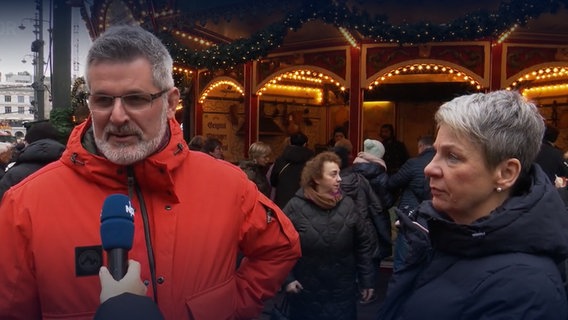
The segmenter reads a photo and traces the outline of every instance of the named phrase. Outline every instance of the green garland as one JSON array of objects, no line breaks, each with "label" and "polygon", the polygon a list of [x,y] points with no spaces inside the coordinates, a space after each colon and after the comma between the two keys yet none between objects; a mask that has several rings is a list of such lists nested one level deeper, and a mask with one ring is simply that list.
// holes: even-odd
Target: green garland
[{"label": "green garland", "polygon": [[82,111],[86,105],[87,94],[84,90],[85,81],[83,77],[79,77],[74,81],[71,92],[71,108],[52,108],[50,115],[50,121],[58,131],[61,138],[61,142],[65,144],[74,126],[80,121],[84,120],[84,116],[78,117],[77,111]]},{"label": "green garland", "polygon": [[281,46],[288,31],[298,29],[306,22],[318,19],[328,24],[355,30],[368,39],[378,42],[402,44],[420,44],[430,42],[453,41],[471,41],[490,38],[495,39],[516,24],[523,25],[544,13],[554,13],[562,6],[568,8],[568,0],[502,0],[497,10],[493,12],[482,10],[474,12],[444,24],[435,24],[427,21],[397,25],[390,24],[387,17],[383,15],[371,15],[367,12],[356,7],[349,8],[344,1],[320,0],[304,1],[302,9],[288,13],[283,19],[254,34],[249,39],[239,39],[227,44],[215,45],[207,49],[196,51],[185,48],[167,31],[163,31],[159,35],[169,49],[176,62],[193,68],[214,70],[223,69],[231,69],[241,64],[267,56],[271,51]]}]

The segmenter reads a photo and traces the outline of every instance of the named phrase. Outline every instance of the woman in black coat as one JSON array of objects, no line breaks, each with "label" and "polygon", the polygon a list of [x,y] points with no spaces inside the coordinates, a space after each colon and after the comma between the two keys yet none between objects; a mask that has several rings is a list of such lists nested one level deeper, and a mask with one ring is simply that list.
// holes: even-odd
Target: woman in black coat
[{"label": "woman in black coat", "polygon": [[364,220],[356,211],[354,203],[351,198],[342,196],[340,190],[340,159],[334,152],[322,152],[307,163],[302,173],[301,188],[283,209],[294,225],[300,236],[302,251],[302,256],[285,283],[289,295],[290,319],[331,319],[336,320],[357,318],[357,300],[368,301],[374,294],[375,277],[373,255],[376,245],[367,232]]},{"label": "woman in black coat", "polygon": [[466,320],[489,319],[568,319],[568,304],[564,284],[557,264],[568,259],[568,212],[555,189],[539,166],[533,165],[544,130],[544,121],[537,108],[517,92],[503,90],[483,94],[479,93],[456,98],[442,105],[435,115],[438,129],[435,145],[436,154],[423,171],[429,179],[432,200],[422,202],[416,210],[408,214],[399,214],[401,230],[408,244],[408,253],[401,267],[394,272],[386,297],[379,311],[378,319],[459,319]]}]

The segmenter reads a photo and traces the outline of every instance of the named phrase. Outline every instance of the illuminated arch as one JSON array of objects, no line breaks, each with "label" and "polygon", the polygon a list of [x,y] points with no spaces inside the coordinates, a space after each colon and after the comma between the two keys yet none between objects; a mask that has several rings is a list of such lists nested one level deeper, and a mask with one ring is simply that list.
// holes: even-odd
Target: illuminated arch
[{"label": "illuminated arch", "polygon": [[458,65],[446,61],[434,60],[427,60],[422,59],[418,60],[410,60],[392,65],[379,71],[368,78],[363,85],[366,88],[370,90],[379,85],[385,80],[392,77],[407,74],[411,72],[417,74],[454,74],[460,77],[478,90],[488,86],[488,82],[476,74]]},{"label": "illuminated arch", "polygon": [[312,82],[315,84],[323,84],[327,83],[334,84],[338,89],[342,91],[346,90],[346,80],[334,73],[326,69],[319,67],[307,65],[297,65],[279,70],[278,72],[267,78],[258,85],[254,91],[258,95],[262,95],[262,93],[272,86],[278,85],[278,83],[287,79],[298,80],[308,82]]},{"label": "illuminated arch", "polygon": [[203,103],[207,97],[210,92],[217,87],[221,85],[229,85],[233,86],[235,90],[241,94],[243,97],[244,95],[244,90],[242,86],[235,80],[233,78],[227,77],[218,77],[211,81],[206,87],[200,95],[199,102],[199,103]]},{"label": "illuminated arch", "polygon": [[548,78],[550,79],[566,77],[568,80],[568,62],[549,62],[532,66],[519,72],[514,75],[510,77],[505,81],[504,86],[509,90],[516,90],[522,88],[524,83],[529,83],[534,80],[539,80],[544,78]]}]

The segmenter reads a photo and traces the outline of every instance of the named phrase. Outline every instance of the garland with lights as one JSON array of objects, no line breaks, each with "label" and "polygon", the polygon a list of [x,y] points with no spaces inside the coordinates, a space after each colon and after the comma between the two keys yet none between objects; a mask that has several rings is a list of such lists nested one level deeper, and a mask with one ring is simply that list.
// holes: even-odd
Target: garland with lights
[{"label": "garland with lights", "polygon": [[85,85],[85,81],[83,77],[78,77],[73,84],[71,92],[71,108],[53,108],[50,113],[50,121],[57,130],[62,138],[62,143],[65,144],[74,126],[82,121],[86,118],[85,112],[87,100],[87,93],[84,89]]},{"label": "garland with lights", "polygon": [[221,44],[197,51],[190,50],[180,45],[170,33],[163,31],[158,34],[169,49],[176,62],[199,69],[203,68],[211,70],[232,69],[241,64],[267,56],[271,51],[281,46],[287,33],[298,29],[306,22],[317,19],[337,27],[356,30],[365,37],[377,42],[404,44],[420,44],[431,42],[471,41],[487,38],[495,39],[515,25],[523,26],[530,20],[536,18],[544,13],[556,13],[561,6],[568,8],[568,0],[502,0],[497,10],[493,12],[482,10],[469,14],[444,24],[435,24],[427,21],[394,25],[388,22],[388,17],[384,15],[372,15],[356,7],[350,9],[344,1],[314,0],[304,2],[304,6],[299,10],[289,13],[280,21],[269,26],[246,39],[239,39],[227,44]]}]

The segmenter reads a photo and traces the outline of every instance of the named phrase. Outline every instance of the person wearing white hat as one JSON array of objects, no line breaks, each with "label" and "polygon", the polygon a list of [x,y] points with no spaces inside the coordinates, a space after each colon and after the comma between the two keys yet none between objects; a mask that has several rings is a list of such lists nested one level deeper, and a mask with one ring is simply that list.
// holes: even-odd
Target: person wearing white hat
[{"label": "person wearing white hat", "polygon": [[383,144],[379,141],[370,139],[365,139],[363,146],[363,151],[358,153],[357,157],[353,161],[352,170],[360,174],[368,180],[373,190],[380,200],[383,211],[375,225],[378,229],[379,243],[379,247],[384,250],[380,253],[380,261],[392,255],[391,224],[388,209],[394,204],[394,198],[386,188],[386,184],[388,179],[386,164],[382,158],[385,152]]}]

